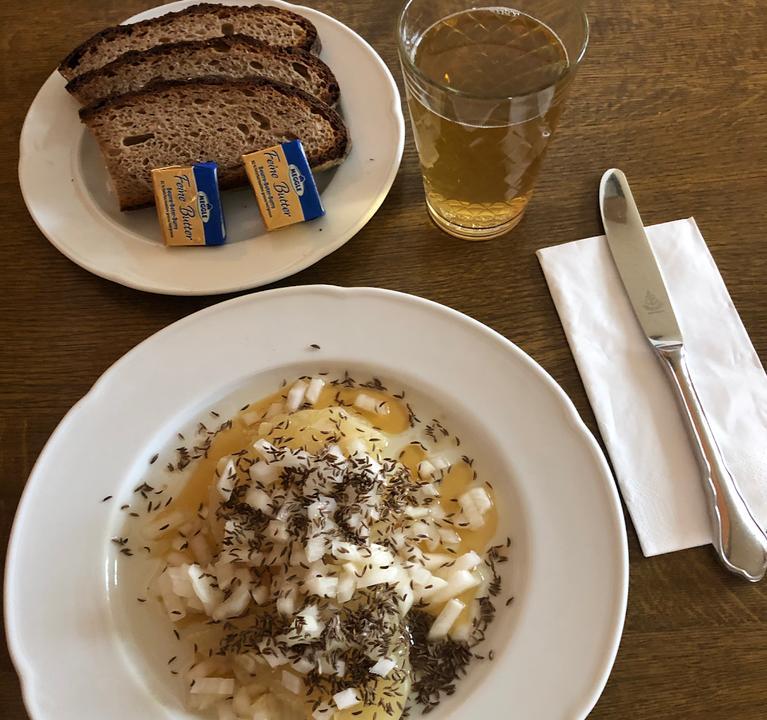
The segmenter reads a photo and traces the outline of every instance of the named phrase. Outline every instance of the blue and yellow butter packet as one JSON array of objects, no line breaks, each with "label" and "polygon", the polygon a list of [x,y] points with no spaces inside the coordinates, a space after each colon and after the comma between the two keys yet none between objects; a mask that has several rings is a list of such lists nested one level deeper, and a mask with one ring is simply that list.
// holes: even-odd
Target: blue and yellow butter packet
[{"label": "blue and yellow butter packet", "polygon": [[226,232],[218,185],[216,163],[205,162],[187,166],[178,166],[161,168],[152,170],[152,178],[158,215],[166,246],[212,246],[225,244]]},{"label": "blue and yellow butter packet", "polygon": [[267,230],[274,230],[297,223],[311,220],[326,215],[302,144],[298,139],[283,144],[247,154],[242,156],[247,174],[255,192],[258,204]]}]

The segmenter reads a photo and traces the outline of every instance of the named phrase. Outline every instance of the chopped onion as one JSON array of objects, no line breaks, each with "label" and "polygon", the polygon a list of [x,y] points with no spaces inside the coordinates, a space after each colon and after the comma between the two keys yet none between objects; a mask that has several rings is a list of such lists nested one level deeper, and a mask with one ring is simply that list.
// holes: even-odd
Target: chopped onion
[{"label": "chopped onion", "polygon": [[459,544],[461,541],[461,537],[456,531],[451,528],[440,528],[438,531],[441,543],[446,546]]},{"label": "chopped onion", "polygon": [[434,604],[447,601],[478,585],[481,581],[476,575],[464,570],[460,570],[451,574],[447,581],[447,586],[435,594],[429,597],[429,601]]},{"label": "chopped onion", "polygon": [[454,572],[464,570],[470,571],[475,569],[481,562],[481,558],[476,552],[472,551],[464,554],[457,558],[454,565],[449,570],[451,574]]},{"label": "chopped onion", "polygon": [[250,582],[244,578],[244,573],[241,572],[237,578],[241,582],[233,591],[214,611],[212,615],[214,620],[223,620],[238,617],[244,613],[251,601]]},{"label": "chopped onion", "polygon": [[314,664],[303,656],[293,663],[293,668],[299,673],[304,675],[310,673],[314,668]]},{"label": "chopped onion", "polygon": [[349,688],[337,693],[333,696],[333,700],[339,710],[344,710],[358,705],[361,701],[356,689],[352,688]]},{"label": "chopped onion", "polygon": [[218,678],[204,677],[196,680],[189,693],[193,694],[218,695],[227,696],[234,694],[234,679],[228,678]]},{"label": "chopped onion", "polygon": [[286,404],[286,408],[288,412],[296,412],[304,403],[305,396],[308,388],[308,382],[299,379],[291,388],[288,393]]},{"label": "chopped onion", "polygon": [[240,416],[242,420],[246,426],[250,427],[262,420],[263,416],[263,412],[257,411],[250,411],[244,413]]},{"label": "chopped onion", "polygon": [[266,604],[269,599],[269,589],[265,586],[262,585],[251,589],[251,595],[255,603],[260,606]]},{"label": "chopped onion", "polygon": [[347,568],[350,566],[345,566],[344,571],[339,578],[338,582],[336,598],[338,602],[342,604],[350,601],[356,590],[356,582],[355,571],[351,565],[352,569],[350,572]]},{"label": "chopped onion", "polygon": [[310,382],[305,394],[305,399],[307,403],[313,406],[318,401],[321,391],[325,386],[325,382],[323,379],[314,377]]},{"label": "chopped onion", "polygon": [[329,577],[325,576],[317,577],[314,573],[306,578],[305,583],[305,587],[308,593],[314,595],[325,598],[333,598],[337,596],[339,579],[335,577]]},{"label": "chopped onion", "polygon": [[456,599],[451,599],[446,604],[433,623],[428,634],[428,640],[441,640],[446,638],[451,628],[462,612],[465,608],[465,604],[461,601]]},{"label": "chopped onion", "polygon": [[438,474],[437,470],[431,462],[427,460],[424,460],[418,464],[418,474],[421,479],[427,482],[433,482]]},{"label": "chopped onion", "polygon": [[463,494],[458,498],[461,509],[466,517],[470,528],[475,529],[484,526],[484,516],[492,507],[492,502],[484,487],[475,487]]},{"label": "chopped onion", "polygon": [[[227,458],[219,472],[219,478],[216,487],[224,502],[229,500],[237,480],[237,472],[235,463],[233,459]],[[219,467],[223,463],[219,461]]]},{"label": "chopped onion", "polygon": [[257,487],[256,487],[249,490],[245,497],[245,502],[254,508],[268,514],[268,511],[271,510],[271,498],[265,491]]},{"label": "chopped onion", "polygon": [[188,563],[177,567],[169,567],[166,572],[170,580],[171,588],[172,592],[181,597],[186,598],[191,598],[196,596],[190,580],[188,572],[189,567]]},{"label": "chopped onion", "polygon": [[369,670],[370,673],[382,677],[387,677],[390,672],[396,667],[396,662],[388,658],[382,658],[375,663]]},{"label": "chopped onion", "polygon": [[259,439],[253,443],[253,449],[257,451],[264,459],[268,464],[276,451],[276,448],[269,442],[263,439]]},{"label": "chopped onion", "polygon": [[255,483],[259,483],[262,485],[270,485],[276,480],[279,474],[278,467],[263,460],[259,460],[249,467],[249,473],[251,480]]},{"label": "chopped onion", "polygon": [[377,413],[378,402],[371,396],[365,393],[358,393],[353,402],[353,406],[366,412],[373,413]]}]

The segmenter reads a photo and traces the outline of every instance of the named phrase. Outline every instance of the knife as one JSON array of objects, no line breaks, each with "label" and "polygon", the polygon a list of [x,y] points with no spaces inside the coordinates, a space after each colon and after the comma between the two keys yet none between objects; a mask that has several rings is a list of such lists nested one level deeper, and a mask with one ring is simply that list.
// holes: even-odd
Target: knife
[{"label": "knife", "polygon": [[756,583],[763,578],[767,569],[767,537],[751,513],[732,475],[727,467],[700,402],[687,366],[683,339],[666,286],[624,173],[616,168],[604,173],[600,186],[600,208],[610,250],[638,321],[666,371],[679,402],[699,467],[708,504],[713,533],[713,544],[726,569]]}]

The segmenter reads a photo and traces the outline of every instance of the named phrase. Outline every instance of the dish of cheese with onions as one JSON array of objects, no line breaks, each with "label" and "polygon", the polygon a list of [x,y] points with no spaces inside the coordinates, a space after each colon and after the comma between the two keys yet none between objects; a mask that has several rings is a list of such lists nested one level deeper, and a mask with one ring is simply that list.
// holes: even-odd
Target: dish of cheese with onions
[{"label": "dish of cheese with onions", "polygon": [[184,470],[184,484],[171,499],[147,484],[137,489],[150,503],[137,523],[145,551],[159,562],[145,596],[160,603],[172,629],[187,650],[168,660],[169,670],[185,681],[187,707],[226,720],[397,720],[410,705],[430,710],[455,689],[494,615],[493,597],[501,591],[497,564],[506,560],[507,544],[492,546],[498,521],[492,485],[477,474],[459,439],[439,422],[421,422],[402,394],[392,395],[377,379],[361,386],[347,376],[338,380],[320,375],[293,380],[271,396],[249,406],[205,436],[206,441],[181,448],[169,471]]}]

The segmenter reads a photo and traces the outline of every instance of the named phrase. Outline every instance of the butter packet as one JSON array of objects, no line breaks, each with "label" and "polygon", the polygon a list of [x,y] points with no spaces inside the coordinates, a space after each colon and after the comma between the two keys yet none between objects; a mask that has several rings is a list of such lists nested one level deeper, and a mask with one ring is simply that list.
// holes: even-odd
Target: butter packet
[{"label": "butter packet", "polygon": [[225,244],[226,232],[218,186],[216,162],[205,162],[187,166],[175,166],[151,170],[158,216],[166,246],[215,246]]},{"label": "butter packet", "polygon": [[267,230],[271,231],[297,223],[312,220],[325,215],[325,211],[302,144],[298,139],[266,149],[246,154],[242,157],[249,180],[254,189],[259,207]]}]

